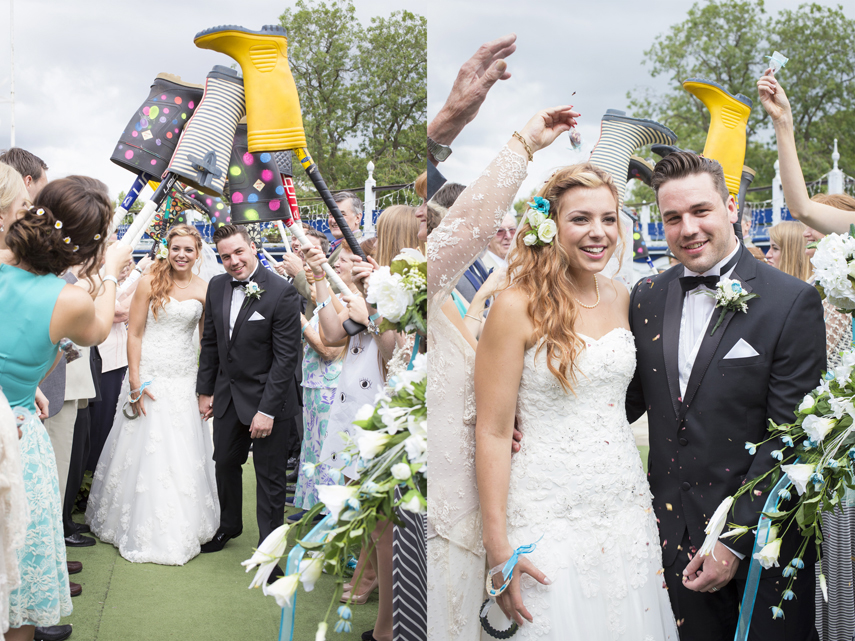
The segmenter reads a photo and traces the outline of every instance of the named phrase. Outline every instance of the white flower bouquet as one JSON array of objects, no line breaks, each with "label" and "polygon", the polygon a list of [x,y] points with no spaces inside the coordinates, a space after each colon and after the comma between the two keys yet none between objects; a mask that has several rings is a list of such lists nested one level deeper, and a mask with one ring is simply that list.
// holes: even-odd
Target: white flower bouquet
[{"label": "white flower bouquet", "polygon": [[[258,566],[257,575],[250,587],[262,586],[265,594],[274,596],[280,606],[289,605],[300,582],[310,592],[322,570],[335,577],[339,585],[343,584],[345,567],[350,556],[359,546],[372,545],[370,536],[380,520],[400,523],[395,507],[421,514],[426,510],[427,470],[427,410],[426,406],[427,356],[419,353],[414,360],[412,369],[390,379],[373,405],[364,405],[357,414],[353,423],[364,431],[355,441],[348,444],[341,456],[346,467],[358,456],[359,482],[348,486],[336,485],[318,485],[319,502],[308,511],[297,525],[297,541],[312,557],[301,562],[299,572],[281,578],[268,587],[265,582],[273,567],[285,554],[288,525],[276,530],[263,542],[251,559],[243,563],[249,571]],[[312,528],[313,518],[326,508],[334,525],[319,542],[309,542],[305,537]],[[347,604],[337,609],[339,619],[335,627],[336,632],[351,632],[351,612]],[[304,464],[303,473],[313,476],[316,464]],[[395,490],[400,485],[403,489],[402,499],[396,501]],[[332,604],[339,600],[340,590],[336,589]],[[325,630],[328,622],[323,621],[319,625]]]},{"label": "white flower bouquet", "polygon": [[[783,617],[782,603],[795,597],[791,587],[798,571],[804,568],[803,555],[810,542],[816,546],[819,559],[822,539],[822,514],[837,509],[848,489],[855,489],[855,381],[852,375],[855,364],[855,351],[843,354],[841,364],[827,373],[819,386],[804,398],[795,412],[796,419],[793,423],[778,425],[770,420],[769,437],[761,443],[746,442],[745,447],[753,456],[761,445],[780,440],[781,447],[769,452],[778,462],[772,469],[744,484],[718,507],[706,530],[707,537],[699,553],[708,555],[720,538],[739,537],[757,528],[729,524],[730,531],[723,535],[727,515],[737,498],[750,493],[758,496],[777,484],[784,474],[788,482],[778,492],[777,500],[787,502],[785,511],[778,508],[762,513],[773,522],[765,546],[753,556],[766,569],[779,566],[781,536],[792,527],[797,527],[803,538],[795,558],[787,560],[783,574],[788,583],[777,606],[772,608],[772,618]],[[790,486],[794,486],[797,497],[792,501]],[[820,572],[820,585],[825,584],[825,576]]]},{"label": "white flower bouquet", "polygon": [[823,298],[827,298],[840,311],[846,313],[855,311],[855,225],[852,225],[848,235],[830,234],[821,239],[818,243],[812,245],[816,247],[816,251],[811,261],[814,265],[817,285],[816,286]]},{"label": "white flower bouquet", "polygon": [[391,329],[408,333],[415,332],[426,335],[427,301],[427,263],[425,258],[418,250],[406,248],[393,259],[391,266],[382,266],[371,275],[367,287],[366,300],[374,305],[383,319],[379,328],[382,332]]}]

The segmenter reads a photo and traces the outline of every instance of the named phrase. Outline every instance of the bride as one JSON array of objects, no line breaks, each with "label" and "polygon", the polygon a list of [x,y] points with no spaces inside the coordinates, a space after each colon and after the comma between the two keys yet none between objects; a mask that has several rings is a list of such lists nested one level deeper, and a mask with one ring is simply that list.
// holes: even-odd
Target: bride
[{"label": "bride", "polygon": [[[508,270],[509,287],[496,298],[479,342],[475,367],[476,423],[476,470],[488,567],[501,570],[518,547],[536,543],[535,551],[521,555],[505,591],[496,598],[502,613],[520,625],[519,638],[562,639],[678,640],[676,627],[663,581],[661,553],[651,496],[632,433],[625,416],[625,392],[635,370],[635,346],[628,324],[629,294],[624,286],[600,275],[621,240],[616,188],[608,174],[588,163],[558,169],[538,192],[540,212],[530,209],[519,226]],[[524,156],[546,145],[533,133],[527,147],[516,138],[507,143],[510,150]],[[510,456],[515,416],[524,436],[520,453]],[[491,573],[495,590],[505,582],[502,573]]]},{"label": "bride", "polygon": [[130,420],[119,407],[115,421],[96,468],[86,512],[86,521],[101,540],[115,544],[124,558],[133,562],[151,562],[166,565],[182,565],[200,553],[200,545],[212,539],[220,520],[210,432],[199,416],[196,394],[197,353],[194,330],[202,330],[207,281],[192,273],[204,247],[199,233],[189,225],[174,226],[167,235],[167,258],[159,259],[150,276],[142,277],[131,304],[128,338],[128,373],[119,398],[132,400],[131,412],[139,415]]}]

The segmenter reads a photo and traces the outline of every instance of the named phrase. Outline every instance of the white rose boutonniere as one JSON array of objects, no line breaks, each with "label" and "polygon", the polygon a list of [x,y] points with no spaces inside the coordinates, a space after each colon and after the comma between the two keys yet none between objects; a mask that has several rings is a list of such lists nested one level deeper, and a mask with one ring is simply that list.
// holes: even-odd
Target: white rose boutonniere
[{"label": "white rose boutonniere", "polygon": [[700,291],[699,293],[713,297],[716,301],[715,309],[722,309],[719,317],[710,334],[712,336],[724,320],[725,315],[729,311],[738,311],[746,314],[748,310],[747,302],[752,299],[758,297],[757,294],[747,292],[739,281],[730,279],[725,277],[720,279],[714,292],[710,291]]},{"label": "white rose boutonniere", "polygon": [[245,286],[244,284],[243,289],[245,296],[244,306],[248,304],[251,299],[259,300],[261,296],[266,290],[260,288],[258,284],[254,281],[250,281]]}]

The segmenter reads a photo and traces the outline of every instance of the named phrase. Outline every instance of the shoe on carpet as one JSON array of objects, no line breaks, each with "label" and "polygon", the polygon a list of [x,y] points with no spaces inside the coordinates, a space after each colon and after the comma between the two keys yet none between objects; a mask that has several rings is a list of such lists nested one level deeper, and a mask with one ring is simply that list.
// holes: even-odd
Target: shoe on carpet
[{"label": "shoe on carpet", "polygon": [[285,492],[286,490],[286,494],[295,494],[296,492],[296,485],[286,485]]},{"label": "shoe on carpet", "polygon": [[69,575],[78,573],[82,571],[83,567],[82,562],[72,561],[67,561],[67,570]]},{"label": "shoe on carpet", "polygon": [[72,625],[56,625],[58,626],[36,627],[35,630],[34,641],[63,641],[71,636],[72,632]]},{"label": "shoe on carpet", "polygon": [[295,483],[298,479],[298,472],[296,469],[288,474],[287,473],[286,479],[286,483],[293,484],[291,483]]},{"label": "shoe on carpet", "polygon": [[218,531],[214,536],[212,540],[202,545],[201,550],[202,553],[208,553],[221,551],[229,540],[241,536],[242,530],[234,534],[228,534]]},{"label": "shoe on carpet", "polygon": [[299,464],[299,460],[295,457],[290,457],[287,461],[286,465],[286,469],[291,470],[295,470]]},{"label": "shoe on carpet", "polygon": [[79,584],[73,582],[69,582],[70,591],[70,595],[73,597],[79,596],[82,592],[82,586]]},{"label": "shoe on carpet", "polygon": [[[309,510],[300,510],[300,511],[290,515],[285,518],[286,522],[293,524],[298,522]],[[313,518],[312,523],[319,523],[323,519],[325,515],[319,513]]]},{"label": "shoe on carpet", "polygon": [[90,533],[91,529],[89,525],[84,523],[80,523],[74,522],[74,528],[75,532],[79,534],[83,534]]},{"label": "shoe on carpet", "polygon": [[376,577],[372,582],[371,581],[361,594],[352,594],[352,592],[345,591],[340,598],[340,603],[346,603],[349,601],[354,604],[361,605],[365,604],[371,595],[378,586],[378,581]]},{"label": "shoe on carpet", "polygon": [[376,641],[373,636],[373,629],[372,629],[362,633],[362,641]]},{"label": "shoe on carpet", "polygon": [[96,545],[96,541],[93,537],[88,537],[78,533],[74,533],[65,537],[65,544],[69,547],[87,547]]}]

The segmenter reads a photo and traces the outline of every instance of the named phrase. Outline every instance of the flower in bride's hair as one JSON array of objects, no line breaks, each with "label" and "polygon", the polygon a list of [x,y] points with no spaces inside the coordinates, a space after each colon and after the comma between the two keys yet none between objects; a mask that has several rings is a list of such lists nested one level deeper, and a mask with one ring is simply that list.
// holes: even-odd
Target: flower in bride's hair
[{"label": "flower in bride's hair", "polygon": [[542,213],[548,215],[550,211],[550,204],[549,200],[541,197],[536,196],[533,200],[534,201],[529,203],[529,207],[532,209]]},{"label": "flower in bride's hair", "polygon": [[547,219],[538,226],[537,233],[539,240],[544,243],[547,244],[551,243],[557,232],[557,224],[551,219]]},{"label": "flower in bride's hair", "polygon": [[525,235],[524,240],[524,244],[527,246],[531,246],[536,245],[538,241],[538,237],[536,232],[532,231]]}]

